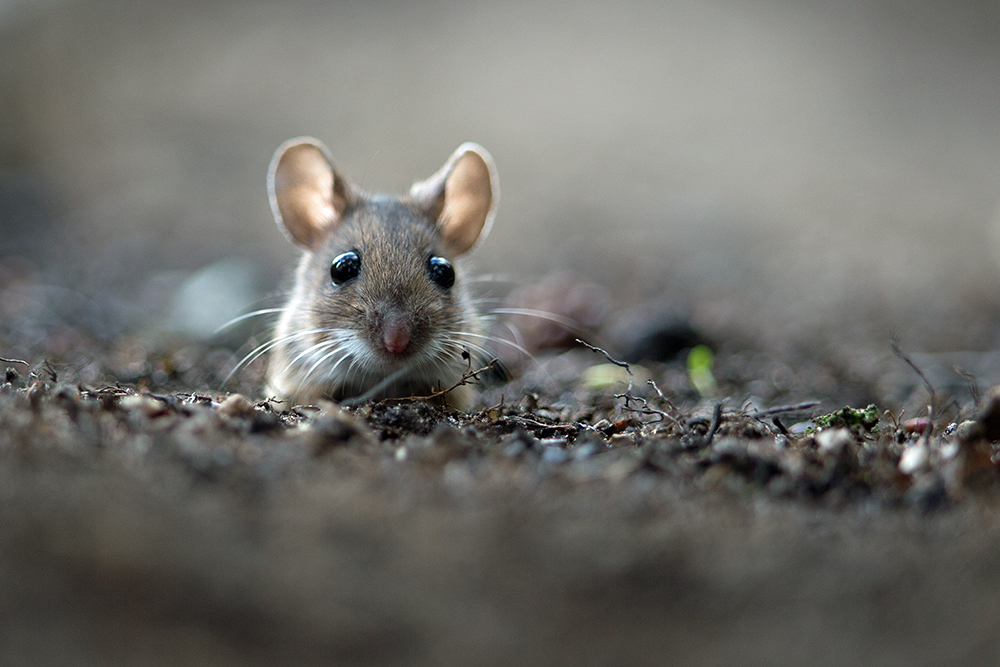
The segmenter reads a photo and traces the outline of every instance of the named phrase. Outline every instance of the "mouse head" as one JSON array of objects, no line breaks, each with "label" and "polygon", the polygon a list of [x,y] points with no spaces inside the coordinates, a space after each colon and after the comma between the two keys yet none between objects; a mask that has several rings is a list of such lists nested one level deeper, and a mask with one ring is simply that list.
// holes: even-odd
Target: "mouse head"
[{"label": "mouse head", "polygon": [[[434,368],[446,365],[470,344],[461,342],[475,324],[474,311],[452,260],[469,252],[486,236],[494,215],[498,194],[496,172],[489,154],[476,144],[463,144],[434,176],[413,185],[408,196],[371,195],[357,190],[335,169],[323,144],[305,137],[285,143],[274,156],[269,175],[269,193],[276,221],[291,242],[305,250],[284,325],[286,331],[317,332],[314,337],[300,340],[308,349],[290,357],[311,360],[313,348],[335,367],[357,369],[374,377],[400,372],[428,376]],[[348,386],[355,378],[343,378],[343,389],[327,392],[334,395],[359,389]],[[317,363],[317,373],[327,362]]]},{"label": "mouse head", "polygon": [[[335,168],[326,147],[315,138],[303,137],[287,141],[276,152],[269,169],[268,186],[271,205],[278,225],[292,243],[304,249],[315,251],[366,196],[356,190]],[[499,195],[496,169],[488,152],[479,145],[469,142],[459,147],[440,170],[425,181],[415,183],[410,190],[411,203],[432,222],[450,255],[456,257],[467,253],[486,237],[492,224]]]}]

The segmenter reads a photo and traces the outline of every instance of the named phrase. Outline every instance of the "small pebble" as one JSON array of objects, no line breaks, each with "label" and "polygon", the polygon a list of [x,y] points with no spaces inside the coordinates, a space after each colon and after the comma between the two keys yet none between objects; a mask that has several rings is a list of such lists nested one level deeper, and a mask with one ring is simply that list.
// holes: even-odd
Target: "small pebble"
[{"label": "small pebble", "polygon": [[966,420],[957,426],[955,433],[960,440],[968,440],[974,434],[976,427],[976,422],[970,420]]},{"label": "small pebble", "polygon": [[816,434],[815,438],[820,452],[829,455],[836,455],[845,447],[854,441],[854,438],[849,430],[845,428],[839,428],[835,429],[826,429]]},{"label": "small pebble", "polygon": [[787,427],[788,433],[795,435],[805,434],[810,428],[815,428],[815,423],[809,421],[795,423]]},{"label": "small pebble", "polygon": [[165,415],[170,411],[164,402],[142,394],[132,394],[121,398],[118,402],[118,406],[127,412],[140,412],[149,418],[153,418]]},{"label": "small pebble", "polygon": [[610,439],[610,443],[612,447],[617,447],[628,446],[634,444],[634,440],[632,436],[628,434],[615,434]]},{"label": "small pebble", "polygon": [[253,413],[254,409],[254,403],[244,396],[235,392],[223,400],[217,409],[217,413],[222,416],[230,418],[237,417],[246,417]]},{"label": "small pebble", "polygon": [[949,461],[955,458],[961,450],[961,447],[958,441],[951,440],[940,446],[938,453],[941,461]]},{"label": "small pebble", "polygon": [[904,432],[912,434],[923,434],[933,428],[933,424],[931,419],[927,417],[920,417],[907,420],[903,423],[903,428]]},{"label": "small pebble", "polygon": [[898,469],[904,474],[911,475],[923,469],[927,466],[931,452],[923,440],[918,440],[917,442],[909,446],[903,451],[898,464]]}]

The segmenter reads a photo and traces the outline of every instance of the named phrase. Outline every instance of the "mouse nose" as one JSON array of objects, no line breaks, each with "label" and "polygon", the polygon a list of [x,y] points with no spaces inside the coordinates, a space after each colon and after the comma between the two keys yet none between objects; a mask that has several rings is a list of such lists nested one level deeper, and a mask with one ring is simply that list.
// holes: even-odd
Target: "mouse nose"
[{"label": "mouse nose", "polygon": [[396,316],[389,316],[384,322],[382,336],[385,350],[392,354],[402,354],[408,347],[410,342],[411,334],[410,328],[403,317]]}]

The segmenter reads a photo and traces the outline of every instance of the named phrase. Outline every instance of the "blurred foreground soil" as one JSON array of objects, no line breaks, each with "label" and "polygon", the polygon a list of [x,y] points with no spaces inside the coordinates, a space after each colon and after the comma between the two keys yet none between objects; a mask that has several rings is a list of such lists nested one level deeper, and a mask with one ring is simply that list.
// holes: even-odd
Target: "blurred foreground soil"
[{"label": "blurred foreground soil", "polygon": [[[1000,647],[1000,498],[987,395],[938,395],[933,418],[910,420],[930,398],[909,367],[886,351],[851,364],[821,353],[780,362],[748,344],[718,346],[713,370],[719,397],[700,398],[682,360],[630,365],[634,382],[600,353],[582,349],[551,353],[510,384],[486,390],[477,412],[452,414],[420,401],[397,401],[351,407],[284,405],[259,395],[259,361],[230,381],[234,394],[213,389],[239,358],[233,351],[204,345],[156,346],[125,341],[25,365],[10,359],[0,396],[0,665],[329,665],[558,665],[995,664]],[[878,400],[873,411],[837,411],[845,402],[860,407]]]}]

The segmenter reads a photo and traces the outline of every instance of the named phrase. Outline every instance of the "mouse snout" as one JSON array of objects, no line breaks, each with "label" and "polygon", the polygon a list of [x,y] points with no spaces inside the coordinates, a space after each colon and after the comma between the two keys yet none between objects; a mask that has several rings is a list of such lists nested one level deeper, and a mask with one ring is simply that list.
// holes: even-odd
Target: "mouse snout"
[{"label": "mouse snout", "polygon": [[397,314],[390,314],[384,319],[382,327],[382,339],[385,350],[391,354],[401,354],[406,351],[409,346],[411,338],[411,328],[405,317]]}]

